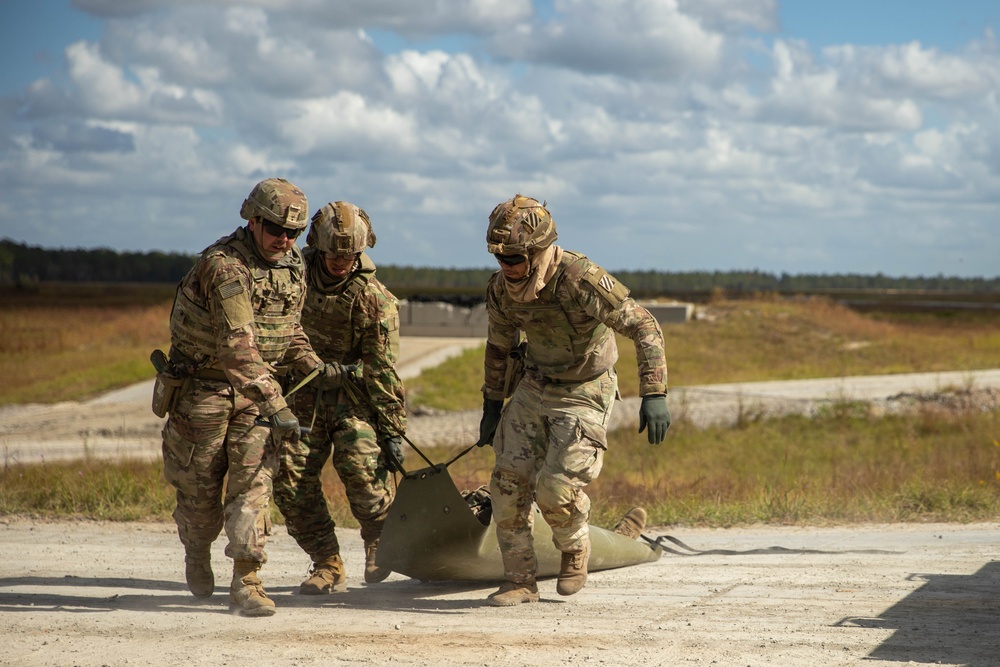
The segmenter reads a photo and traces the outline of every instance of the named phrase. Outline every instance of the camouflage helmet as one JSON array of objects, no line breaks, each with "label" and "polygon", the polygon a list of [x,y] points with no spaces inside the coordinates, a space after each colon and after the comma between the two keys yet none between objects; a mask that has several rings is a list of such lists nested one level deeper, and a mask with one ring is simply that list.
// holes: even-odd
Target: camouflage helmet
[{"label": "camouflage helmet", "polygon": [[361,208],[348,202],[338,201],[329,203],[318,210],[312,218],[312,222],[306,241],[308,246],[337,255],[359,254],[367,247],[373,247],[377,240],[372,230],[369,215]]},{"label": "camouflage helmet", "polygon": [[241,217],[246,220],[257,217],[290,229],[303,229],[307,226],[308,204],[305,194],[296,186],[283,178],[271,178],[259,182],[243,202],[240,213]]},{"label": "camouflage helmet", "polygon": [[556,226],[544,203],[540,203],[535,199],[518,194],[511,199],[497,205],[489,217],[487,236],[488,251],[492,254],[531,256],[534,251],[549,247],[557,238]]}]

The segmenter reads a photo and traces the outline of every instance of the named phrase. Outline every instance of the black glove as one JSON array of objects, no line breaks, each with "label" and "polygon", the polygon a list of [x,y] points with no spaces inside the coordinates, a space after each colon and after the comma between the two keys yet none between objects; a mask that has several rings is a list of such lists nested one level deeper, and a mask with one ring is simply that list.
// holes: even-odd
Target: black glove
[{"label": "black glove", "polygon": [[301,435],[299,421],[288,406],[282,408],[276,413],[269,418],[272,436],[277,444],[288,440],[295,442],[299,440]]},{"label": "black glove", "polygon": [[341,388],[346,380],[353,372],[357,366],[347,366],[334,362],[324,364],[322,371],[319,377],[320,386],[324,389],[337,389]]},{"label": "black glove", "polygon": [[501,412],[503,405],[503,400],[488,399],[484,397],[483,412],[480,424],[480,437],[476,444],[479,447],[492,444],[493,439],[500,421]]},{"label": "black glove", "polygon": [[405,457],[401,447],[402,440],[401,436],[395,435],[384,437],[379,441],[379,445],[382,452],[382,457],[385,469],[391,472],[403,472],[402,466]]},{"label": "black glove", "polygon": [[667,404],[665,395],[643,395],[639,413],[639,428],[637,432],[641,433],[648,425],[649,429],[647,435],[649,444],[659,444],[664,439],[665,435],[671,424],[671,416]]}]

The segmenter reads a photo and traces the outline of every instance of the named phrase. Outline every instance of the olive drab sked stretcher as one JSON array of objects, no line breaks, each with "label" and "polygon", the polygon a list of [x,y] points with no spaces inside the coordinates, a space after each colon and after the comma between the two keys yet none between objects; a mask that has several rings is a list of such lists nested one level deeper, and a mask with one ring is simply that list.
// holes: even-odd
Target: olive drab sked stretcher
[{"label": "olive drab sked stretcher", "polygon": [[[428,467],[409,472],[397,461],[402,477],[381,534],[375,564],[412,578],[429,581],[451,580],[502,581],[505,577],[488,491],[484,489],[465,494],[459,492],[447,470],[449,466],[476,447],[470,446],[446,463],[435,464],[403,433],[397,433],[423,460]],[[664,552],[658,541],[636,540],[601,528],[590,526],[591,551],[588,564],[589,571],[623,567],[658,560]],[[533,504],[533,530],[539,577],[558,576],[562,555],[553,544],[551,530],[537,506]],[[378,410],[349,377],[343,387],[353,401],[366,404],[378,414]]]},{"label": "olive drab sked stretcher", "polygon": [[[461,494],[447,471],[447,465],[441,464],[404,474],[383,529],[376,558],[377,565],[412,578],[427,581],[456,580],[481,581],[504,581],[504,570],[494,524],[489,519],[492,513],[482,506],[483,496]],[[663,550],[658,544],[637,540],[598,527],[590,526],[591,553],[587,570],[594,571],[624,567],[659,560]],[[557,576],[560,568],[561,554],[552,543],[552,533],[537,507],[533,505],[533,530],[539,577]]]}]

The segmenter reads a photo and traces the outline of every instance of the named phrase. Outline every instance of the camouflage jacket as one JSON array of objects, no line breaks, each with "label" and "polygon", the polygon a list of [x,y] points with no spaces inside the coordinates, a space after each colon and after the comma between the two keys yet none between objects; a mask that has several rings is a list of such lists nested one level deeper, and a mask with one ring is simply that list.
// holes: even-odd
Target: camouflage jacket
[{"label": "camouflage jacket", "polygon": [[526,340],[525,367],[553,380],[584,381],[598,376],[612,367],[619,357],[613,331],[630,338],[635,344],[639,369],[640,395],[665,394],[667,390],[667,369],[661,328],[653,316],[629,296],[629,291],[608,273],[581,254],[564,251],[560,266],[535,300],[525,303],[516,302],[508,295],[503,274],[498,271],[490,278],[486,295],[488,322],[484,392],[487,398],[502,400],[507,356],[522,336]]},{"label": "camouflage jacket", "polygon": [[362,382],[357,383],[379,413],[378,437],[405,433],[406,422],[404,385],[395,368],[399,355],[399,319],[397,298],[375,277],[376,267],[367,254],[361,253],[357,266],[350,277],[332,286],[323,280],[322,253],[312,248],[306,248],[304,254],[308,277],[308,290],[302,314],[302,324],[315,350],[324,361],[360,365]]},{"label": "camouflage jacket", "polygon": [[299,323],[305,292],[304,264],[299,249],[295,246],[278,262],[272,265],[261,258],[247,229],[243,227],[204,250],[196,264],[179,283],[170,319],[172,359],[179,353],[191,373],[206,369],[221,371],[237,391],[258,405],[261,416],[271,416],[286,404],[273,373],[275,365],[289,366],[307,373],[322,363],[313,350]]}]

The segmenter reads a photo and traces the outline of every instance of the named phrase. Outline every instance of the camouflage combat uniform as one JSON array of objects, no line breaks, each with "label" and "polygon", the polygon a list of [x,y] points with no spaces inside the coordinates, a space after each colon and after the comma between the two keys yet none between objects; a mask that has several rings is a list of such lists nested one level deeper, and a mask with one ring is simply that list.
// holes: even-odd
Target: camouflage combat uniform
[{"label": "camouflage combat uniform", "polygon": [[537,569],[531,530],[533,500],[551,528],[556,549],[568,554],[589,548],[589,499],[583,488],[600,473],[607,444],[606,430],[613,403],[618,396],[615,365],[618,355],[614,331],[635,341],[642,395],[666,393],[667,373],[662,332],[654,316],[628,296],[628,289],[581,254],[564,251],[558,268],[534,301],[520,302],[511,298],[501,271],[491,277],[485,298],[489,319],[483,392],[487,399],[503,400],[507,358],[522,334],[526,339],[525,374],[504,408],[493,442],[496,458],[490,486],[495,522],[508,582],[533,582]]},{"label": "camouflage combat uniform", "polygon": [[[406,421],[403,384],[394,368],[399,352],[399,321],[396,298],[375,278],[375,265],[365,252],[360,253],[354,270],[337,282],[322,270],[322,252],[308,246],[304,252],[308,275],[308,289],[301,322],[315,350],[324,361],[359,366],[351,385],[363,394],[357,400],[346,390],[320,390],[312,382],[290,397],[290,405],[303,426],[311,426],[311,432],[298,443],[284,449],[275,486],[275,498],[285,518],[288,532],[317,564],[341,551],[320,480],[321,469],[332,454],[332,464],[343,483],[353,516],[358,520],[366,546],[378,540],[396,489],[380,455],[379,442],[389,436],[405,433]],[[294,373],[288,382],[295,382],[300,378]]]},{"label": "camouflage combat uniform", "polygon": [[296,246],[274,265],[264,260],[245,226],[206,249],[179,285],[170,320],[171,342],[170,361],[190,378],[162,432],[165,479],[176,488],[175,520],[180,538],[188,554],[206,554],[224,526],[229,542],[224,553],[234,559],[266,563],[265,545],[270,528],[268,509],[277,457],[268,445],[270,428],[253,423],[258,416],[269,417],[286,405],[271,369],[279,363],[307,373],[321,365],[298,321],[305,293],[304,266],[301,253]]}]

